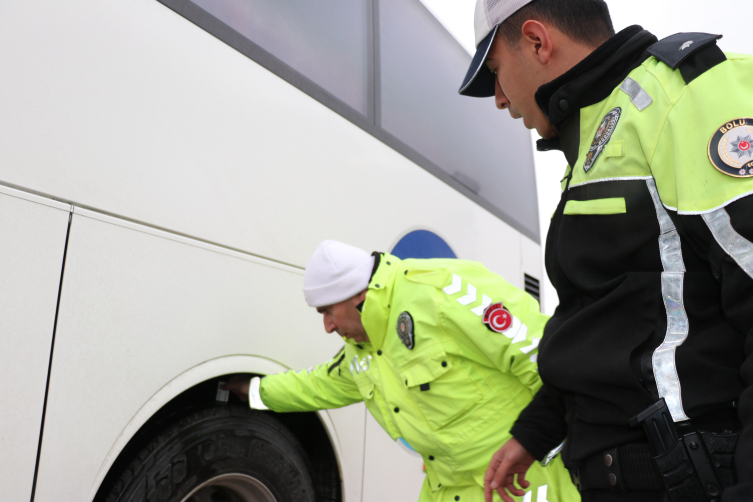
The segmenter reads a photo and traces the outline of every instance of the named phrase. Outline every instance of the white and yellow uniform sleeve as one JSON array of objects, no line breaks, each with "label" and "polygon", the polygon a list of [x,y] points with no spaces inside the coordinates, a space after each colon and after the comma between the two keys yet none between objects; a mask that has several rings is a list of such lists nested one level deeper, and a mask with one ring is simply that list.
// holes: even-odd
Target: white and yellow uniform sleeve
[{"label": "white and yellow uniform sleeve", "polygon": [[[249,393],[249,403],[252,408],[261,409],[268,409],[278,412],[299,412],[338,408],[359,402],[363,400],[348,368],[343,348],[330,362],[297,372],[291,371],[258,379],[255,390],[253,380]],[[260,408],[260,404],[267,408]]]}]

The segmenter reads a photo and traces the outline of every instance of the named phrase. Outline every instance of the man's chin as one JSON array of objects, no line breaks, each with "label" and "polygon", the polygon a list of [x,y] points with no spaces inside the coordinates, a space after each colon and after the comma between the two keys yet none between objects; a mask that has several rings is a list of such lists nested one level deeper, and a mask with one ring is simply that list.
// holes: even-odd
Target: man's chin
[{"label": "man's chin", "polygon": [[549,125],[545,128],[541,128],[537,127],[535,128],[540,137],[546,140],[550,140],[558,136],[557,131],[551,126]]}]

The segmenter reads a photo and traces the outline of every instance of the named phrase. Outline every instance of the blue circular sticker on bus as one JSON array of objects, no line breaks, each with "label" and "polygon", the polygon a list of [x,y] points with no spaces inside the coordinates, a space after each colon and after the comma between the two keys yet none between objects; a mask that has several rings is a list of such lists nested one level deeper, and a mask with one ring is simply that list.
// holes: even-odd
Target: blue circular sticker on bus
[{"label": "blue circular sticker on bus", "polygon": [[433,258],[457,258],[456,254],[444,240],[436,234],[427,230],[416,230],[407,234],[396,244],[391,253],[401,259],[412,258],[418,258],[422,259]]}]

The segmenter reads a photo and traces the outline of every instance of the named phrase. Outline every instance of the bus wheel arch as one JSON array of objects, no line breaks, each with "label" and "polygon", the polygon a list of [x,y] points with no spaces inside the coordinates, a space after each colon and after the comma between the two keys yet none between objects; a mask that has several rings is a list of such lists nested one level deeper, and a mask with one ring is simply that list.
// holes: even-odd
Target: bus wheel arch
[{"label": "bus wheel arch", "polygon": [[[252,371],[249,375],[258,375],[278,372],[285,369],[276,363],[265,359],[251,356],[229,356],[204,363],[185,372],[172,380],[156,393],[134,416],[111,449],[100,471],[96,490],[92,497],[95,502],[106,502],[113,489],[134,461],[163,434],[187,418],[198,413],[223,413],[217,410],[226,409],[235,416],[239,414],[263,421],[262,425],[275,422],[281,429],[282,437],[289,433],[293,441],[281,441],[294,450],[298,447],[310,476],[316,499],[331,502],[340,502],[342,498],[342,481],[338,455],[325,423],[317,413],[290,413],[282,414],[249,410],[246,403],[241,403],[232,393],[227,402],[217,401],[217,387],[219,382],[227,380],[230,375]],[[239,491],[254,490],[252,481],[239,478],[234,479],[228,478],[213,483],[232,487],[234,482]]]}]

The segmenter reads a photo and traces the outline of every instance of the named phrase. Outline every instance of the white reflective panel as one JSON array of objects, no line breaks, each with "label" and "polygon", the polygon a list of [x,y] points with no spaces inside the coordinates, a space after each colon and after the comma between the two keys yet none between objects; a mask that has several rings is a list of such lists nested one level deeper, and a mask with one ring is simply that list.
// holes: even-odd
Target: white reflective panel
[{"label": "white reflective panel", "polygon": [[[95,213],[75,211],[71,227],[48,400],[45,430],[35,502],[86,502],[108,452],[139,409],[166,384],[189,369],[219,357],[242,354],[261,356],[291,368],[306,368],[329,360],[344,343],[338,336],[324,333],[320,315],[306,305],[301,292],[303,275],[300,270],[268,262],[110,218],[94,219]],[[363,451],[363,405],[330,413],[335,426],[344,430],[335,434],[341,450],[345,489],[355,501],[360,498],[361,466]]]},{"label": "white reflective panel", "polygon": [[735,231],[731,224],[730,218],[725,208],[721,208],[712,212],[703,214],[702,216],[712,233],[715,239],[726,253],[737,263],[739,267],[753,279],[753,244]]},{"label": "white reflective panel", "polygon": [[652,178],[647,180],[647,186],[653,201],[660,227],[659,248],[664,271],[661,275],[662,295],[667,317],[667,327],[664,340],[655,350],[652,356],[652,366],[659,396],[665,399],[668,408],[675,422],[683,421],[689,418],[683,410],[681,384],[676,365],[676,349],[683,344],[689,334],[689,322],[684,306],[684,274],[685,270],[681,247],[681,241],[674,224],[663,205],[656,187],[655,180]]},{"label": "white reflective panel", "polygon": [[431,161],[468,188],[495,206],[528,230],[529,235],[539,235],[537,198],[530,135],[521,121],[513,121],[507,111],[496,110],[493,98],[478,99],[461,96],[456,93],[472,59],[438,23],[417,0],[381,0],[379,4],[380,26],[381,124],[383,128]]},{"label": "white reflective panel", "polygon": [[370,3],[366,0],[322,0],[314,2],[303,0],[193,0],[191,1],[278,58],[363,114],[367,113],[368,41],[368,28]]},{"label": "white reflective panel", "polygon": [[0,387],[0,486],[3,501],[30,501],[43,410],[46,382],[69,215],[69,211],[0,193],[0,377],[3,383]]},{"label": "white reflective panel", "polygon": [[620,85],[620,90],[628,94],[632,103],[641,111],[648,107],[653,101],[649,94],[634,80],[629,77]]}]

